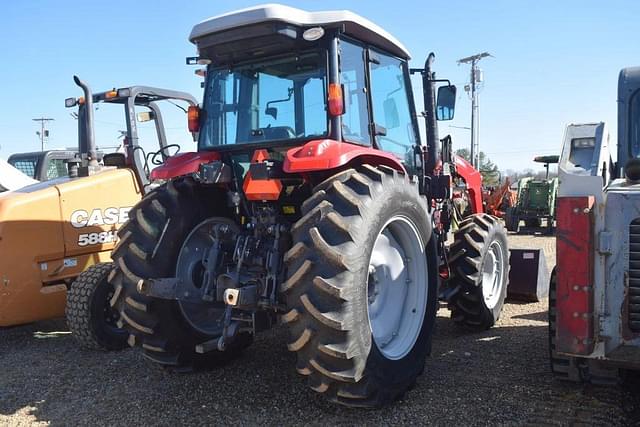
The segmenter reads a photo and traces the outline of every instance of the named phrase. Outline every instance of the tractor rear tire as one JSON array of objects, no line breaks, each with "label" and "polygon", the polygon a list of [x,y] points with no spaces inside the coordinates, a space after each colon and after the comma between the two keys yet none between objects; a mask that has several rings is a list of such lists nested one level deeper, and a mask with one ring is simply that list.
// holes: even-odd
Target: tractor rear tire
[{"label": "tractor rear tire", "polygon": [[554,218],[552,215],[551,217],[547,217],[546,231],[548,235],[552,235],[554,231]]},{"label": "tractor rear tire", "polygon": [[508,208],[505,214],[505,225],[507,230],[513,232],[518,233],[520,228],[519,225],[520,219],[516,212],[515,208],[511,207],[512,208]]},{"label": "tractor rear tire", "polygon": [[164,366],[177,367],[183,370],[209,366],[232,359],[252,342],[253,336],[247,333],[241,333],[231,346],[224,352],[215,351],[203,354],[196,353],[195,349],[198,344],[218,338],[218,335],[207,335],[196,330],[186,321],[177,301],[154,298],[140,294],[136,288],[141,279],[171,277],[176,273],[176,263],[183,243],[189,234],[202,220],[211,215],[202,203],[213,198],[196,194],[196,184],[190,179],[179,179],[169,182],[146,195],[130,212],[128,221],[119,232],[120,239],[112,254],[116,267],[109,280],[115,287],[115,295],[111,303],[121,313],[121,322],[129,333],[129,344],[141,347],[145,357]]},{"label": "tractor rear tire", "polygon": [[456,324],[478,331],[489,329],[498,320],[506,298],[509,269],[509,256],[506,231],[502,225],[495,217],[485,214],[476,214],[463,221],[455,234],[453,243],[449,249],[449,260],[451,276],[447,285],[453,291],[449,294],[448,305],[451,311],[451,316]]},{"label": "tractor rear tire", "polygon": [[541,224],[541,222],[540,218],[532,218],[525,220],[525,226],[528,228],[540,228]]},{"label": "tractor rear tire", "polygon": [[[336,174],[315,187],[313,194],[302,206],[302,218],[292,226],[293,245],[284,257],[288,268],[288,278],[281,286],[289,311],[280,318],[290,329],[289,350],[297,353],[297,371],[308,378],[309,387],[333,401],[347,406],[379,407],[399,399],[412,387],[423,370],[426,357],[430,354],[437,299],[436,253],[426,199],[419,195],[417,183],[396,170],[381,166],[362,165]],[[395,277],[394,292],[385,293],[391,277]],[[394,331],[381,332],[381,325],[393,324]],[[404,294],[399,303],[392,302],[389,296]],[[376,263],[381,260],[389,263],[383,268]],[[406,295],[419,295],[416,299]]]},{"label": "tractor rear tire", "polygon": [[83,272],[75,279],[67,293],[67,300],[65,312],[68,326],[72,334],[83,347],[95,350],[120,350],[127,347],[128,332],[117,327],[118,314],[111,307],[109,303],[114,291],[113,286],[107,282],[108,277],[113,268],[113,263],[99,263],[91,266]]}]

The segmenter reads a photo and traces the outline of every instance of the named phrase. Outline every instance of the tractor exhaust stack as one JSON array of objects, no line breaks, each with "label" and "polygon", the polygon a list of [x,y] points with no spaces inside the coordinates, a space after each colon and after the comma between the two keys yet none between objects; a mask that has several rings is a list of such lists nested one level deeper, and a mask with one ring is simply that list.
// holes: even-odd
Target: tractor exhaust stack
[{"label": "tractor exhaust stack", "polygon": [[436,165],[436,160],[440,152],[437,122],[436,119],[436,85],[435,74],[432,70],[432,65],[436,55],[431,51],[426,59],[424,71],[422,74],[423,83],[424,101],[426,128],[426,137],[428,156],[425,171],[430,174],[434,169]]},{"label": "tractor exhaust stack", "polygon": [[[79,146],[81,156],[86,155],[89,166],[97,166],[97,153],[95,141],[95,137],[93,115],[93,96],[90,87],[83,81],[79,79],[79,77],[74,75],[73,80],[84,92],[85,103],[84,107],[85,113],[79,117],[79,127],[81,128]],[[84,130],[82,128],[84,123]]]}]

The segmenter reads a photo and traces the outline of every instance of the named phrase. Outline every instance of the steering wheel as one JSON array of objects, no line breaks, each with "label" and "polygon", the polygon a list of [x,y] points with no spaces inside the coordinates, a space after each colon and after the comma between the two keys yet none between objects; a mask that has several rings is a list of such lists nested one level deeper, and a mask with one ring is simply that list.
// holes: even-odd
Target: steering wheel
[{"label": "steering wheel", "polygon": [[157,166],[163,164],[164,162],[163,156],[169,157],[173,156],[167,151],[171,148],[176,148],[176,150],[173,154],[174,156],[180,152],[181,147],[177,144],[169,144],[155,152],[149,153],[150,159],[152,164]]}]

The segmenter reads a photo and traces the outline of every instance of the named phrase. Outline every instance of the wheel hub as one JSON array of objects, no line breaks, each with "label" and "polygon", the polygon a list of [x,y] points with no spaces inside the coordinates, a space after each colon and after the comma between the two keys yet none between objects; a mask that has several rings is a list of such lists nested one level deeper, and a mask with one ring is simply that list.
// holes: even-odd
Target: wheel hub
[{"label": "wheel hub", "polygon": [[489,309],[493,309],[497,304],[502,294],[504,263],[502,248],[501,244],[497,241],[493,241],[489,247],[483,263],[482,274],[482,291],[485,304]]},{"label": "wheel hub", "polygon": [[[238,232],[237,226],[230,221],[222,221],[217,218],[212,218],[201,223],[193,229],[184,242],[177,260],[176,275],[180,283],[177,293],[186,298],[178,300],[178,304],[185,319],[193,328],[202,333],[211,336],[219,335],[223,327],[224,303],[216,300],[216,290],[213,284],[219,273],[216,269],[224,254],[233,249],[235,237]],[[220,250],[214,250],[216,246]]]},{"label": "wheel hub", "polygon": [[413,347],[422,328],[428,297],[427,284],[424,282],[428,275],[424,245],[414,225],[405,217],[397,216],[388,221],[376,239],[369,263],[367,291],[368,317],[374,341],[380,351],[389,359],[399,359],[405,356]]}]

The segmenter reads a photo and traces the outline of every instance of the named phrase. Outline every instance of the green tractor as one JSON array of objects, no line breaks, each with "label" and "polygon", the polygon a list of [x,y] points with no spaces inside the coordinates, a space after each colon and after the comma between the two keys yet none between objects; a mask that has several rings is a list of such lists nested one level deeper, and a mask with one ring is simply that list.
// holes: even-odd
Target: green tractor
[{"label": "green tractor", "polygon": [[516,233],[520,231],[520,221],[524,221],[526,228],[541,228],[543,218],[546,222],[547,233],[551,233],[553,229],[555,216],[558,179],[556,178],[549,179],[549,165],[558,163],[559,159],[558,155],[540,156],[534,158],[534,162],[544,163],[546,170],[546,177],[543,181],[530,177],[520,179],[518,183],[517,196],[517,202],[515,206],[508,208],[505,217],[505,221],[507,229]]}]

